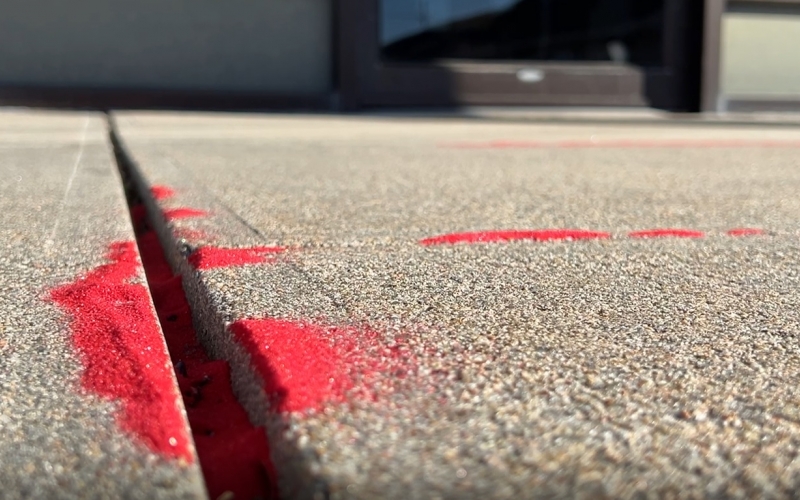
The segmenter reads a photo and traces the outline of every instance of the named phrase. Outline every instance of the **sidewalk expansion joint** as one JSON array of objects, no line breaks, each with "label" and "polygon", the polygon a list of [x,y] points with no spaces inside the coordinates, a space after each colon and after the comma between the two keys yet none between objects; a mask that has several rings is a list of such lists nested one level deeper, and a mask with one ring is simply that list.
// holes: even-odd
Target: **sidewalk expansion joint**
[{"label": "sidewalk expansion joint", "polygon": [[192,308],[185,292],[181,275],[173,273],[153,224],[148,218],[148,213],[137,192],[131,163],[122,149],[111,122],[110,136],[118,166],[122,177],[139,250],[148,285],[178,382],[201,466],[211,499],[265,499],[278,497],[277,483],[265,430],[252,424],[247,413],[235,396],[231,384],[230,366],[227,361],[212,359],[194,331]]}]

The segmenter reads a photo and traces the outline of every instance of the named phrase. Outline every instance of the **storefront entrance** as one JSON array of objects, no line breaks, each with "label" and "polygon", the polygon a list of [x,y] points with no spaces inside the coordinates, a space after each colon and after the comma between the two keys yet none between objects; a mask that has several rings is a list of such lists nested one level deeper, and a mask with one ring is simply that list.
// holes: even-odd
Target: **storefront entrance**
[{"label": "storefront entrance", "polygon": [[339,83],[344,106],[351,108],[386,106],[516,105],[648,106],[677,110],[693,110],[698,106],[702,3],[689,0],[339,0]]}]

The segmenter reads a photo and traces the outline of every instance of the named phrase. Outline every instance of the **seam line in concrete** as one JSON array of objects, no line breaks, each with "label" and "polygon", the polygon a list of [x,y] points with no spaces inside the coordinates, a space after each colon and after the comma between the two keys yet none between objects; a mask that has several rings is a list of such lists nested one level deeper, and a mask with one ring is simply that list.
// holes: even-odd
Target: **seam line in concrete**
[{"label": "seam line in concrete", "polygon": [[84,153],[90,120],[90,118],[86,117],[82,130],[81,137],[79,144],[79,149],[74,162],[73,166],[64,194],[60,203],[59,208],[54,225],[45,243],[48,247],[52,245],[60,223],[62,213],[67,201],[75,179],[77,175],[82,158]]}]

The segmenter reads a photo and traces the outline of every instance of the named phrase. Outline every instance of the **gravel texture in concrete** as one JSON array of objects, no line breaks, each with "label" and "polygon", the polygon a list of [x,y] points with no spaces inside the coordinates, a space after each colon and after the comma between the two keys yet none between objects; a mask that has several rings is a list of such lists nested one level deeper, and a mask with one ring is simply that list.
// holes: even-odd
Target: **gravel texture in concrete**
[{"label": "gravel texture in concrete", "polygon": [[[175,195],[147,201],[194,303],[199,329],[215,355],[231,360],[237,390],[254,420],[267,426],[285,497],[391,498],[636,498],[646,496],[688,498],[794,498],[799,487],[800,319],[798,129],[734,127],[523,124],[364,117],[255,117],[117,114],[118,131],[143,195],[152,186],[169,185]],[[281,360],[324,371],[326,364],[311,365],[306,356],[279,357],[284,341],[270,332],[293,332],[322,339],[346,383],[303,411],[282,412],[278,409],[312,397],[290,378],[313,380]],[[455,231],[576,228],[610,232],[609,240],[488,243],[422,246],[419,239]],[[203,246],[236,247],[258,245],[287,247],[260,264],[195,271],[186,258]],[[628,231],[681,227],[705,232],[704,238],[628,238]],[[209,216],[167,221],[161,214],[177,207],[201,208]],[[726,231],[743,227],[763,229],[764,235],[733,237]],[[252,346],[241,325],[266,325],[265,331],[252,327]],[[279,398],[262,387],[284,386]]]},{"label": "gravel texture in concrete", "polygon": [[[111,242],[134,240],[122,186],[108,141],[106,121],[101,114],[75,113],[49,113],[15,110],[0,111],[0,211],[3,215],[0,231],[0,404],[0,498],[204,498],[205,490],[186,425],[180,397],[170,371],[171,390],[164,397],[173,403],[184,437],[189,438],[189,460],[165,459],[120,427],[121,402],[103,397],[81,384],[86,360],[73,342],[74,318],[50,299],[51,289],[74,282],[96,267],[108,263],[106,256]],[[132,283],[144,284],[143,272],[139,268]],[[164,353],[163,341],[146,347]],[[144,307],[157,322],[149,301]]]},{"label": "gravel texture in concrete", "polygon": [[[800,129],[719,128],[695,126],[543,125],[378,118],[305,118],[285,117],[266,119],[198,116],[180,120],[171,116],[119,115],[126,143],[136,147],[136,159],[144,168],[177,171],[175,183],[195,182],[219,205],[218,214],[240,217],[261,233],[266,241],[283,245],[319,246],[409,242],[444,232],[513,228],[577,227],[620,233],[654,227],[686,227],[715,232],[742,226],[755,226],[793,235],[800,202],[794,194],[800,177],[797,161]],[[499,142],[523,147],[471,148]],[[784,142],[791,147],[757,147]],[[683,143],[698,147],[674,147]],[[214,222],[194,221],[198,226]],[[656,147],[660,142],[673,147]]]}]

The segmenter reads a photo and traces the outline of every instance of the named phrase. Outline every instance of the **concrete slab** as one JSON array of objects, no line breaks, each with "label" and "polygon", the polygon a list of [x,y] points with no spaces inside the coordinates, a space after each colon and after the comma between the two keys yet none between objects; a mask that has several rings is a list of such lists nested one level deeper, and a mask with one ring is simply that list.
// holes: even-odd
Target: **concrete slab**
[{"label": "concrete slab", "polygon": [[[407,119],[201,116],[117,114],[118,130],[139,189],[184,280],[205,343],[215,355],[231,360],[237,392],[255,421],[267,426],[285,497],[385,498],[626,498],[642,496],[791,498],[800,485],[796,459],[800,430],[797,426],[800,311],[798,289],[798,130],[488,123]],[[608,232],[611,237],[584,241],[527,241],[422,245],[425,237],[469,231],[558,229],[575,228]],[[632,238],[630,231],[676,227],[704,232],[696,238]],[[764,231],[748,237],[728,230],[742,227]],[[229,252],[230,247],[249,247],[248,252]]]},{"label": "concrete slab", "polygon": [[[0,485],[2,498],[205,498],[205,491],[177,387],[141,270],[122,187],[108,141],[104,116],[86,113],[49,113],[12,110],[0,112],[0,210],[4,215],[0,230],[0,317]],[[145,350],[153,366],[139,364]]]},{"label": "concrete slab", "polygon": [[[794,194],[800,185],[799,155],[800,129],[758,129],[699,127],[507,124],[421,120],[353,119],[276,117],[268,119],[221,117],[215,130],[212,118],[191,116],[182,121],[167,115],[118,115],[122,133],[151,182],[182,186],[189,181],[200,186],[209,201],[180,198],[166,200],[167,206],[193,204],[226,217],[241,217],[269,243],[304,246],[409,243],[436,234],[487,229],[569,227],[620,233],[654,227],[690,227],[715,233],[742,226],[755,226],[783,233],[795,233],[800,202]],[[207,222],[197,219],[178,223],[213,233]]]},{"label": "concrete slab", "polygon": [[[483,245],[428,249],[301,253],[270,265],[208,271],[201,275],[214,304],[228,322],[244,318],[277,318],[325,327],[324,338],[340,343],[336,328],[357,339],[359,349],[374,353],[375,344],[404,347],[404,359],[385,362],[376,376],[369,358],[345,359],[349,376],[368,381],[337,400],[334,393],[320,411],[283,417],[284,433],[273,440],[274,459],[286,469],[295,461],[308,461],[287,475],[283,491],[298,492],[312,484],[302,467],[309,468],[336,497],[447,498],[633,497],[645,493],[685,496],[788,496],[797,488],[795,464],[798,350],[794,342],[800,325],[796,241],[761,243],[752,240],[674,241],[640,242]],[[244,346],[222,347],[232,359],[272,359],[273,375],[288,395],[277,403],[289,406],[299,388],[291,382],[304,374],[281,366],[282,356]],[[275,401],[252,385],[243,388],[247,403],[274,432],[280,428],[266,410]],[[262,386],[270,383],[270,374],[256,371]],[[377,341],[364,332],[377,332]]]}]

